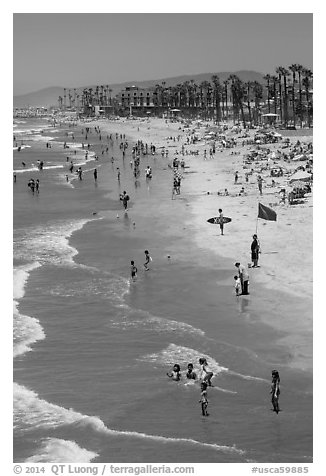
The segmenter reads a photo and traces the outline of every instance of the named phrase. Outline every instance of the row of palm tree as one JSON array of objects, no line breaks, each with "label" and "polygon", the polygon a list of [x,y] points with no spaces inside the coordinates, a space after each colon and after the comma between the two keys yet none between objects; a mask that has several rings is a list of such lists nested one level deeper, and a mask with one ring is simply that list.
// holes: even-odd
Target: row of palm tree
[{"label": "row of palm tree", "polygon": [[64,88],[64,92],[63,96],[59,96],[58,100],[60,108],[81,108],[90,108],[96,105],[101,106],[108,106],[112,105],[112,96],[111,98],[112,89],[109,88],[109,85],[101,85],[94,88],[84,88],[79,94],[76,88],[72,90],[70,89]]},{"label": "row of palm tree", "polygon": [[295,127],[299,120],[301,128],[304,120],[311,126],[313,109],[312,104],[312,71],[296,63],[287,68],[280,66],[276,68],[275,75],[266,74],[264,78],[267,83],[263,85],[256,81],[243,81],[237,76],[232,74],[222,83],[217,75],[213,75],[211,81],[203,81],[198,85],[192,80],[173,86],[166,86],[165,82],[156,85],[154,89],[154,103],[157,108],[165,109],[170,108],[179,108],[184,112],[197,113],[199,109],[205,117],[214,117],[217,123],[232,116],[235,123],[240,120],[252,124],[258,124],[262,112],[271,113],[273,105],[274,114],[280,116],[280,121],[287,126],[291,122]]},{"label": "row of palm tree", "polygon": [[[275,75],[266,74],[263,78],[266,84],[261,84],[257,81],[243,81],[236,75],[232,74],[222,83],[217,75],[213,75],[210,82],[206,80],[197,85],[193,79],[171,86],[167,86],[165,81],[155,85],[151,92],[155,112],[159,113],[170,109],[180,109],[184,115],[214,119],[217,124],[232,117],[234,122],[242,121],[243,123],[258,124],[262,113],[272,111],[280,117],[280,121],[287,126],[290,122],[295,126],[299,122],[302,127],[304,121],[311,127],[313,110],[312,101],[312,71],[298,64],[293,64],[286,68],[279,65],[275,70]],[[86,111],[96,105],[103,106],[116,106],[117,100],[111,97],[111,90],[108,85],[92,88],[86,88],[78,95],[75,88],[72,93],[68,90],[68,105],[65,88],[63,98],[59,96],[59,106],[77,107],[81,105]]]}]

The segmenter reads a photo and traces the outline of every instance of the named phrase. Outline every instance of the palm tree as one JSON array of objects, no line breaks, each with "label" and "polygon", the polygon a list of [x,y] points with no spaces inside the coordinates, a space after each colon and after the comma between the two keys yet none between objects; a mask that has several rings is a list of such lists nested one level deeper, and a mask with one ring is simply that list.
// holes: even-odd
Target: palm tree
[{"label": "palm tree", "polygon": [[213,75],[211,79],[212,79],[214,90],[214,98],[216,114],[216,123],[219,124],[221,117],[221,110],[220,106],[221,98],[221,87],[220,83],[219,78],[217,75]]},{"label": "palm tree", "polygon": [[246,92],[247,102],[248,113],[250,125],[251,127],[252,123],[251,107],[250,100],[250,90],[253,85],[253,82],[249,81],[244,83],[244,87],[246,88]]},{"label": "palm tree", "polygon": [[235,123],[236,119],[239,120],[239,113],[237,97],[237,90],[239,78],[236,75],[232,74],[228,78],[231,82],[231,92],[232,98],[233,118],[233,123]]},{"label": "palm tree", "polygon": [[[228,121],[228,86],[229,82],[230,81],[226,80],[224,82],[223,80],[224,90],[223,99],[225,99],[225,112],[224,109],[224,104],[223,107],[223,117],[226,116],[226,121],[227,119]],[[226,111],[226,115],[225,114]]]},{"label": "palm tree", "polygon": [[295,96],[295,92],[296,74],[298,66],[297,64],[291,64],[293,65],[289,66],[289,69],[292,73],[292,101],[293,119],[293,124],[295,128],[296,122],[296,111]]},{"label": "palm tree", "polygon": [[302,85],[301,76],[304,69],[302,65],[298,64],[297,67],[298,76],[299,80],[299,105],[301,129],[302,127],[303,116],[302,114],[303,110],[302,103]]},{"label": "palm tree", "polygon": [[255,123],[256,125],[259,121],[260,107],[260,102],[262,98],[263,94],[263,88],[261,84],[259,82],[255,81],[253,83],[253,89],[255,101]]},{"label": "palm tree", "polygon": [[272,78],[271,75],[267,74],[263,77],[267,82],[267,95],[268,109],[268,113],[270,113],[270,82]]},{"label": "palm tree", "polygon": [[283,77],[283,90],[284,88],[283,95],[283,100],[284,116],[284,121],[286,126],[288,122],[288,100],[287,81],[287,76],[289,76],[289,71],[285,68],[281,66],[277,68],[277,71],[279,75],[280,80],[280,82]]},{"label": "palm tree", "polygon": [[282,101],[282,70],[283,68],[281,66],[276,68],[276,72],[278,76],[278,80],[277,82],[279,90],[278,92],[279,100],[280,115],[280,119],[281,123],[283,122],[283,118]]},{"label": "palm tree", "polygon": [[276,75],[272,75],[271,77],[272,85],[271,94],[273,98],[274,102],[274,113],[277,114],[277,92],[278,78]]},{"label": "palm tree", "polygon": [[310,92],[311,84],[310,80],[313,78],[313,74],[311,70],[304,68],[302,70],[303,77],[302,84],[305,88],[306,100],[307,117],[308,127],[310,127],[311,123],[312,103],[310,99]]}]

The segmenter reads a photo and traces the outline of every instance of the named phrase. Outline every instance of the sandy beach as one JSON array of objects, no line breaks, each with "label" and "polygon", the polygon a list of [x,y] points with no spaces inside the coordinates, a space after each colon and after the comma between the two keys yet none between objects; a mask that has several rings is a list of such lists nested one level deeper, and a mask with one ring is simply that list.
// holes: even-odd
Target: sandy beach
[{"label": "sandy beach", "polygon": [[[186,145],[184,149],[189,151],[199,150],[199,155],[181,155],[182,144],[186,144],[186,138],[190,133],[190,129],[184,129],[184,124],[156,118],[134,120],[122,119],[115,121],[95,121],[89,126],[99,126],[103,132],[123,134],[135,141],[139,140],[156,146],[158,155],[163,147],[170,152],[166,160],[170,165],[174,157],[184,158],[187,166],[183,175],[181,199],[183,203],[185,226],[181,226],[179,230],[183,239],[193,240],[198,248],[206,252],[199,257],[199,262],[205,261],[206,266],[214,266],[214,256],[227,257],[230,264],[230,278],[228,282],[216,284],[233,287],[233,263],[238,261],[247,266],[251,261],[250,245],[253,233],[257,232],[261,247],[260,268],[250,270],[250,286],[252,291],[260,284],[264,290],[253,298],[258,308],[275,308],[276,302],[269,299],[269,290],[279,291],[284,297],[277,303],[278,309],[274,320],[268,324],[291,335],[283,338],[284,344],[291,347],[296,357],[292,362],[293,366],[312,369],[312,306],[313,284],[312,270],[313,198],[310,192],[300,204],[292,205],[280,201],[280,191],[283,187],[290,191],[289,178],[302,162],[286,162],[278,160],[260,173],[264,181],[263,194],[259,194],[256,171],[249,178],[249,183],[244,180],[249,167],[244,167],[244,156],[256,147],[252,145],[242,145],[241,133],[231,132],[232,124],[229,125],[228,136],[237,139],[237,145],[230,149],[218,149],[211,159],[208,154],[211,141],[204,138],[206,130],[215,125],[211,122],[192,123],[191,129],[196,132],[200,140],[194,144]],[[207,218],[218,215],[218,208],[223,208],[224,216],[232,217],[232,222],[225,225],[225,236],[220,236],[219,227],[206,223]],[[277,212],[277,222],[257,219],[259,201]],[[284,138],[288,136],[292,145],[299,139],[302,143],[312,143],[312,130],[305,135],[303,130],[299,136],[293,135],[293,131],[282,131]],[[275,178],[276,186],[271,186],[272,178],[269,171],[272,166],[285,168],[287,175]],[[272,152],[281,149],[282,140],[276,143],[263,146],[263,150],[268,147]],[[234,184],[234,171],[239,171],[238,183]],[[226,187],[230,196],[217,195],[219,191],[223,192]],[[245,195],[238,196],[242,185],[245,189]],[[256,163],[256,170],[267,163]],[[253,138],[256,131],[252,130],[249,138]],[[264,322],[264,312],[259,315]],[[174,213],[163,209],[159,212]],[[207,159],[203,156],[206,148]]]}]

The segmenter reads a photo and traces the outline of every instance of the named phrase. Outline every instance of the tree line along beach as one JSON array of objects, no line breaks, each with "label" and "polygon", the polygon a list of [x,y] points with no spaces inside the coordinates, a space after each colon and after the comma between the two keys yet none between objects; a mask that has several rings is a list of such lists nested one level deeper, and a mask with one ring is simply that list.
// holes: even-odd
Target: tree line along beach
[{"label": "tree line along beach", "polygon": [[[57,124],[34,118],[14,120],[14,423],[15,461],[172,462],[312,462],[312,214],[313,140],[310,128],[294,131],[257,128],[249,129],[230,123],[218,126],[211,121],[153,118],[69,121],[64,115]],[[188,362],[197,367],[200,358],[205,356],[214,374],[212,388],[208,388],[209,416],[203,420],[199,408],[199,385],[184,378]],[[270,412],[270,377],[272,369],[278,369],[281,377],[281,414]],[[235,262],[244,264],[249,273],[249,295],[236,297],[234,289]],[[261,250],[258,269],[250,267],[252,234],[258,234]],[[218,208],[231,219],[221,236],[219,226],[208,224],[207,219],[218,215]],[[276,222],[257,218],[259,202],[277,213]],[[148,153],[139,155],[139,166],[135,173],[133,148],[141,140]],[[182,377],[179,383],[165,377],[175,363],[180,364]],[[174,159],[179,162],[180,194],[173,193]],[[130,260],[139,268],[136,282],[130,280]],[[127,214],[118,196],[125,191],[129,196]],[[150,251],[149,273],[144,272],[144,249]],[[32,179],[40,181],[38,193],[26,185]],[[145,177],[147,166],[151,168],[152,178]],[[258,187],[257,176],[262,178],[262,192]]]}]

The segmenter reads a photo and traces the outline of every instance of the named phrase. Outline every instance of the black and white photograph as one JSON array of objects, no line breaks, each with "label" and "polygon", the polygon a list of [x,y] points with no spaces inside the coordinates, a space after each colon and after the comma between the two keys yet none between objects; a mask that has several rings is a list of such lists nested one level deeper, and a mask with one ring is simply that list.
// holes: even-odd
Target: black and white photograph
[{"label": "black and white photograph", "polygon": [[146,11],[53,11],[18,8],[12,12],[13,112],[12,230],[13,270],[13,424],[12,459],[15,473],[27,474],[26,467],[46,474],[108,474],[134,463],[140,473],[225,474],[215,464],[236,463],[234,474],[261,473],[266,467],[286,473],[309,473],[314,462],[313,441],[313,195],[314,187],[313,8],[303,11],[253,11],[225,12],[157,11],[148,6]]}]

